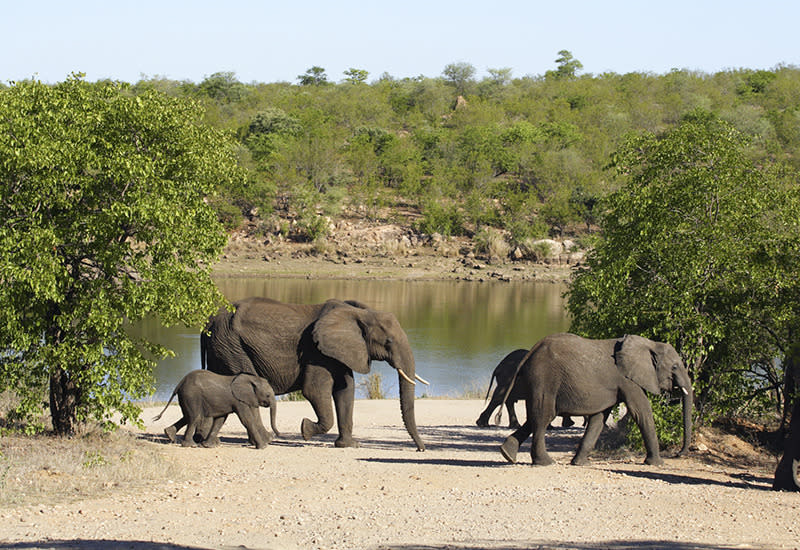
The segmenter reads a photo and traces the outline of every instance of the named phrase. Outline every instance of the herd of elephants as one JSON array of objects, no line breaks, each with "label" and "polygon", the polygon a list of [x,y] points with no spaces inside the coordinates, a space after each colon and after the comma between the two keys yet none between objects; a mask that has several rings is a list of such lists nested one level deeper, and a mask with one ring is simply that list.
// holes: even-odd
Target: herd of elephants
[{"label": "herd of elephants", "polygon": [[[250,443],[262,449],[273,439],[261,421],[259,407],[269,407],[272,428],[275,433],[275,396],[299,390],[312,407],[318,419],[303,418],[300,432],[305,440],[330,431],[336,419],[338,429],[337,448],[358,446],[353,436],[353,414],[355,395],[354,372],[368,374],[371,361],[385,361],[398,372],[401,418],[418,451],[426,450],[415,421],[414,402],[416,381],[426,382],[415,373],[415,359],[407,336],[394,314],[373,309],[355,300],[329,300],[319,305],[291,304],[253,296],[234,303],[232,310],[223,307],[211,318],[201,334],[201,369],[189,372],[177,385],[169,401],[178,396],[183,417],[164,430],[171,441],[177,442],[176,432],[186,426],[182,445],[211,447],[219,444],[218,433],[228,414],[236,413],[246,429]],[[498,381],[490,403],[478,419],[478,425],[487,425],[493,409],[507,405],[514,432],[504,440],[499,450],[508,462],[515,462],[519,446],[532,435],[531,456],[534,465],[553,464],[545,446],[545,432],[554,417],[584,416],[585,431],[571,464],[585,464],[614,406],[623,403],[641,431],[646,451],[645,464],[662,465],[652,409],[647,396],[679,388],[682,392],[683,443],[679,456],[688,450],[692,433],[693,392],[689,373],[672,345],[633,335],[603,340],[588,339],[563,332],[544,337],[531,348],[512,351],[497,365],[492,378]],[[800,437],[800,406],[795,407],[786,454],[786,478],[780,488],[800,490],[796,472],[800,461],[800,441],[792,441],[792,433]],[[520,426],[513,412],[513,402],[525,400],[527,419]]]}]

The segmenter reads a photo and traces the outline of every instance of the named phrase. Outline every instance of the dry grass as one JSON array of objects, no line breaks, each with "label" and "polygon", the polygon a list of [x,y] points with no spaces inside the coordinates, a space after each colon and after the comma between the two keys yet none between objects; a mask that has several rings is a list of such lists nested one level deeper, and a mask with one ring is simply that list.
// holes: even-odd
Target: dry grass
[{"label": "dry grass", "polygon": [[47,503],[52,504],[98,495],[122,488],[157,484],[169,479],[181,479],[181,468],[162,457],[155,445],[142,441],[126,430],[119,430],[113,433],[105,433],[98,429],[87,429],[73,438],[62,438],[49,435],[28,436],[20,435],[4,435],[0,441],[0,507]]},{"label": "dry grass", "polygon": [[359,384],[363,389],[367,399],[385,399],[386,395],[382,387],[382,377],[380,373],[376,372],[363,378],[363,379]]}]

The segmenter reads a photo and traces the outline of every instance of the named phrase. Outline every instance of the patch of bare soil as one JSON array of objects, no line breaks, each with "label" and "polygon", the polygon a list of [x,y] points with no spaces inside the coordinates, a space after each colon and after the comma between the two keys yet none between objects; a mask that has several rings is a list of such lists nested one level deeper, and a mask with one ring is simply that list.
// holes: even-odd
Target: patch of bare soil
[{"label": "patch of bare soil", "polygon": [[223,548],[370,548],[374,549],[663,548],[797,548],[800,540],[800,495],[770,491],[774,460],[751,461],[754,451],[731,439],[720,454],[719,434],[700,434],[697,445],[688,458],[668,458],[662,467],[644,466],[640,455],[610,458],[596,455],[588,467],[568,465],[583,430],[580,426],[550,430],[546,443],[557,465],[533,468],[525,445],[518,464],[506,464],[497,448],[510,430],[501,427],[477,428],[474,423],[484,404],[479,400],[417,399],[416,418],[428,450],[419,454],[402,426],[397,400],[357,400],[355,410],[355,432],[360,448],[334,448],[335,431],[307,443],[298,435],[301,418],[314,415],[308,402],[280,401],[277,420],[283,435],[262,451],[247,445],[245,429],[231,416],[223,428],[220,448],[185,448],[169,443],[162,430],[181,415],[178,406],[171,406],[157,425],[149,421],[160,407],[146,409],[142,418],[149,420],[145,430],[135,432],[142,446],[152,446],[182,472],[155,487],[118,487],[104,496],[56,504],[45,504],[0,510],[0,548],[132,548],[136,549]]}]

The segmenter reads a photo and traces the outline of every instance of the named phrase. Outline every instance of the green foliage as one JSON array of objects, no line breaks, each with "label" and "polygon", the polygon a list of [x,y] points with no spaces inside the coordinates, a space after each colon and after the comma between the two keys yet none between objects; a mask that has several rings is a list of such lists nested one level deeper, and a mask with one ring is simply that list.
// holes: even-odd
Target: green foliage
[{"label": "green foliage", "polygon": [[210,268],[226,242],[226,235],[206,200],[218,187],[237,188],[241,180],[232,141],[217,131],[199,123],[202,113],[196,103],[149,90],[133,97],[123,85],[106,82],[91,85],[76,76],[54,86],[33,82],[18,83],[0,92],[0,217],[4,222],[0,230],[0,391],[11,389],[21,398],[15,414],[27,418],[37,417],[49,383],[51,420],[57,433],[72,433],[75,422],[92,418],[108,424],[115,409],[123,422],[138,419],[139,408],[131,403],[153,391],[152,359],[170,352],[157,345],[134,339],[126,331],[126,323],[157,314],[165,324],[198,325],[222,300],[210,277]]},{"label": "green foliage", "polygon": [[322,86],[328,83],[324,68],[318,66],[314,66],[309,68],[304,75],[298,75],[297,79],[298,79],[301,86]]},{"label": "green foliage", "polygon": [[587,268],[574,276],[567,298],[575,332],[592,337],[614,337],[631,332],[674,344],[684,358],[694,380],[698,416],[702,419],[740,411],[753,403],[753,395],[770,396],[774,403],[774,376],[762,367],[781,355],[790,339],[791,324],[796,317],[792,304],[797,292],[798,236],[796,187],[788,184],[780,171],[748,159],[745,136],[706,111],[693,111],[677,127],[658,135],[650,134],[630,138],[613,159],[622,186],[604,202],[605,214],[601,222],[603,238],[587,258]]},{"label": "green foliage", "polygon": [[464,233],[463,217],[457,205],[436,200],[429,200],[424,204],[422,212],[423,218],[418,222],[417,229],[423,233],[431,234],[438,233],[444,236],[451,236],[460,235]]}]

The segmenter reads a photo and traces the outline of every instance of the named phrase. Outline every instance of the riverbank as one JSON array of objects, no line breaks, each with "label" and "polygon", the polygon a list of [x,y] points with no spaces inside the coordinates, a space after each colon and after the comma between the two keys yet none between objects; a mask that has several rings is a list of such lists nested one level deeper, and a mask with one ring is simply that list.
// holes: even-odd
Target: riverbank
[{"label": "riverbank", "polygon": [[232,235],[219,263],[213,267],[214,277],[242,277],[259,276],[275,278],[395,280],[454,280],[480,282],[490,281],[511,282],[567,282],[574,270],[580,266],[584,256],[581,252],[562,252],[566,248],[558,241],[548,241],[554,252],[538,260],[520,258],[515,260],[512,254],[501,256],[476,253],[474,244],[470,239],[433,237],[422,240],[408,238],[404,229],[395,225],[363,225],[356,229],[346,224],[341,230],[332,232],[324,243],[307,243],[271,238],[256,237],[242,231]]},{"label": "riverbank", "polygon": [[181,415],[174,404],[157,424],[151,420],[161,407],[144,409],[145,430],[133,430],[141,445],[163,457],[173,472],[159,483],[133,487],[109,485],[102,495],[0,510],[0,548],[132,548],[137,550],[217,548],[282,549],[509,549],[670,548],[796,548],[800,530],[800,501],[795,494],[770,492],[772,463],[759,462],[752,449],[699,435],[707,450],[693,449],[688,458],[668,458],[662,467],[643,466],[640,454],[609,456],[596,455],[587,467],[568,465],[583,430],[579,427],[550,430],[546,442],[557,465],[532,468],[527,452],[520,452],[520,464],[506,464],[497,449],[509,430],[497,427],[479,428],[473,423],[484,405],[482,400],[417,399],[416,420],[428,449],[418,454],[400,420],[397,400],[356,400],[354,417],[359,449],[335,449],[335,430],[307,443],[298,435],[301,418],[314,415],[308,402],[279,402],[277,423],[283,434],[263,451],[248,446],[244,429],[232,415],[222,428],[222,446],[213,449],[185,448],[169,443],[162,430]]}]

